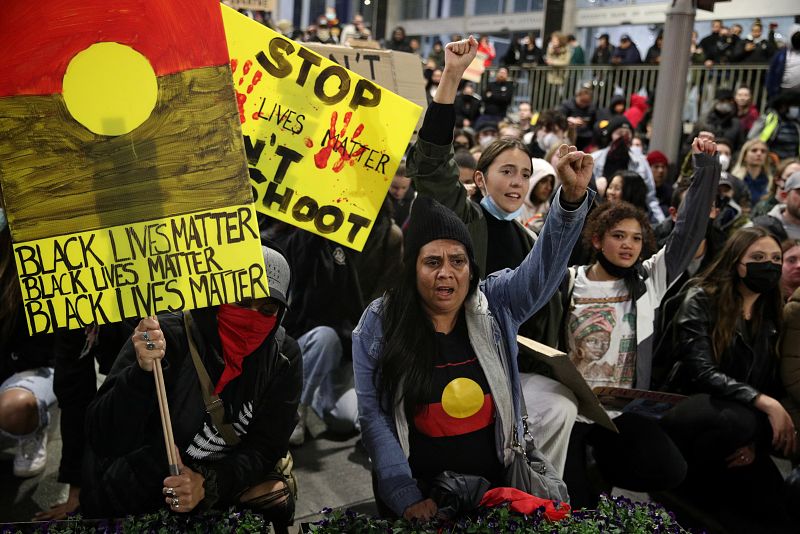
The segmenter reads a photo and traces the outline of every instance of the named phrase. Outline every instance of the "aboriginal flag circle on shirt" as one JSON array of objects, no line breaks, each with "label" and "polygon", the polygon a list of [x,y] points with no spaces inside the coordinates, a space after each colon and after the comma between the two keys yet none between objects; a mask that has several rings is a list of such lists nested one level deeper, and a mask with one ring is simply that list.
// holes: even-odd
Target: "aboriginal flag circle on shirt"
[{"label": "aboriginal flag circle on shirt", "polygon": [[467,360],[435,364],[433,392],[438,392],[438,400],[419,407],[414,418],[415,427],[422,434],[436,438],[457,436],[474,432],[483,429],[493,423],[495,415],[494,402],[484,375],[476,357]]}]

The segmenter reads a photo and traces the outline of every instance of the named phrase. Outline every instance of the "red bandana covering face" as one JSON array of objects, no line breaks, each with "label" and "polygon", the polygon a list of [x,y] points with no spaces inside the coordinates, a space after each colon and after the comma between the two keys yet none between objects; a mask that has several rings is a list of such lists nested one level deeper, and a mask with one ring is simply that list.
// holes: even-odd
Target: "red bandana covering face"
[{"label": "red bandana covering face", "polygon": [[213,392],[218,395],[229,382],[241,374],[243,359],[249,355],[262,344],[275,327],[277,322],[277,316],[266,316],[256,311],[228,304],[224,304],[219,307],[217,316],[218,326],[218,331],[221,341],[225,368]]}]

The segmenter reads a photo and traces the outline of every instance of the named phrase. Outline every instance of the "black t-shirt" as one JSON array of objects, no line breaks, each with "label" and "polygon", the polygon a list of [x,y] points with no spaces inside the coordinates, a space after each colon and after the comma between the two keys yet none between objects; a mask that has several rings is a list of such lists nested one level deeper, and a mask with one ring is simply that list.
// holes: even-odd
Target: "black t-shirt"
[{"label": "black t-shirt", "polygon": [[488,236],[486,266],[486,273],[482,273],[484,277],[496,271],[506,268],[514,269],[520,265],[528,254],[531,247],[514,221],[501,221],[489,213],[482,207],[487,225]]},{"label": "black t-shirt", "polygon": [[494,484],[500,483],[503,468],[497,456],[495,440],[495,406],[485,375],[469,342],[465,318],[462,313],[453,331],[449,334],[436,333],[439,352],[434,361],[433,392],[428,404],[420,406],[410,425],[410,455],[409,462],[414,478],[428,482],[444,470],[483,476]]}]

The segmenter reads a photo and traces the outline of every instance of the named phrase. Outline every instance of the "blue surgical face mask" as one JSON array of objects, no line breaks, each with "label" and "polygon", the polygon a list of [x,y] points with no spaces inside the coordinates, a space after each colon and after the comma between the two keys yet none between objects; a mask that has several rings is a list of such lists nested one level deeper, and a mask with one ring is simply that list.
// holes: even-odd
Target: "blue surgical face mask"
[{"label": "blue surgical face mask", "polygon": [[5,229],[7,225],[7,220],[5,210],[2,208],[0,208],[0,231],[6,230]]},{"label": "blue surgical face mask", "polygon": [[488,194],[481,199],[480,203],[486,211],[499,220],[508,221],[514,220],[522,214],[523,207],[522,205],[515,211],[511,213],[507,212],[501,208],[493,201]]}]

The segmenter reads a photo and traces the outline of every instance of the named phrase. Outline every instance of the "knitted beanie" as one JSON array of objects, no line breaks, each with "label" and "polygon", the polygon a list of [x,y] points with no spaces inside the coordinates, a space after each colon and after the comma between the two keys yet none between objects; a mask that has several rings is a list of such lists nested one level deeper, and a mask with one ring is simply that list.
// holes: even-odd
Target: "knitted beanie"
[{"label": "knitted beanie", "polygon": [[404,240],[404,262],[416,263],[420,249],[429,242],[439,239],[449,239],[457,241],[464,245],[471,263],[475,262],[472,240],[465,224],[449,209],[430,197],[419,195],[414,201],[411,211],[408,225]]}]

